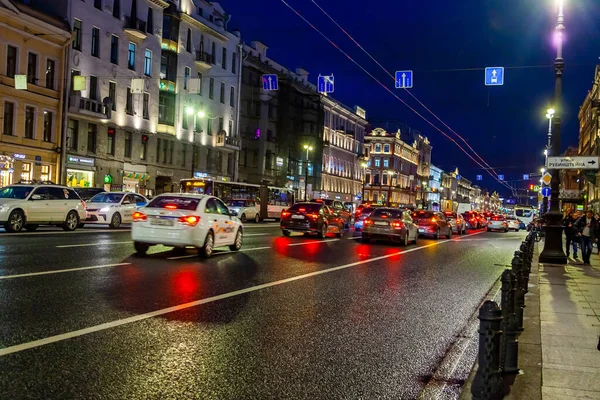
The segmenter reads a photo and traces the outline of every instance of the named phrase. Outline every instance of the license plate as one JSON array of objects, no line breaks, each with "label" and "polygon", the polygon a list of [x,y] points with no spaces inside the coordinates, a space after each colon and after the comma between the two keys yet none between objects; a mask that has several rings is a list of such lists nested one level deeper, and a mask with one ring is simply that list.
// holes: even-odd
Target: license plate
[{"label": "license plate", "polygon": [[422,233],[426,230],[423,229],[418,229],[419,233]]},{"label": "license plate", "polygon": [[292,215],[292,217],[290,218],[295,219],[304,219],[305,217],[301,215]]},{"label": "license plate", "polygon": [[173,226],[173,220],[169,219],[154,218],[150,220],[150,224],[152,225],[167,226]]},{"label": "license plate", "polygon": [[376,225],[387,226],[388,224],[387,222],[381,221],[375,221],[374,224]]}]

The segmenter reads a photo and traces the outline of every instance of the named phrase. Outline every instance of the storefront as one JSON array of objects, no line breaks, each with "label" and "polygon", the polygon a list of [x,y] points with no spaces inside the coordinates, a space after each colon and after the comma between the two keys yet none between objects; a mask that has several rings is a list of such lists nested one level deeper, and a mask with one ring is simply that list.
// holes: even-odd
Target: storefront
[{"label": "storefront", "polygon": [[95,164],[95,159],[91,158],[71,155],[67,155],[66,170],[66,177],[67,185],[71,187],[95,187],[95,173],[96,169]]},{"label": "storefront", "polygon": [[153,195],[146,189],[147,183],[151,176],[147,173],[145,165],[137,165],[128,163],[124,163],[124,168],[122,172],[122,180],[123,186],[122,190],[125,191],[139,193],[146,196]]},{"label": "storefront", "polygon": [[14,153],[11,156],[6,154],[0,155],[0,187],[16,183],[53,182],[56,168],[56,160],[52,160],[53,156],[44,157],[37,155],[22,153]]},{"label": "storefront", "polygon": [[8,186],[13,183],[14,167],[14,158],[10,156],[4,155],[0,155],[0,187]]}]

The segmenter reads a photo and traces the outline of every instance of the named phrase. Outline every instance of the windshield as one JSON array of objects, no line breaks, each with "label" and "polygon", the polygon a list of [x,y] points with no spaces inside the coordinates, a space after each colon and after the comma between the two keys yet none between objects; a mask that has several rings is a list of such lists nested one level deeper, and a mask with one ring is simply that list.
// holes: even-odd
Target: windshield
[{"label": "windshield", "polygon": [[119,203],[124,195],[125,194],[117,193],[108,193],[104,192],[106,193],[101,193],[97,194],[90,199],[91,204],[92,203],[110,203],[114,204]]},{"label": "windshield", "polygon": [[371,217],[375,218],[379,217],[380,218],[402,218],[402,212],[398,210],[382,209],[376,209],[371,215]]},{"label": "windshield", "polygon": [[297,203],[288,209],[288,211],[301,212],[305,212],[314,213],[319,212],[322,206],[320,204],[308,203]]},{"label": "windshield", "polygon": [[521,217],[531,217],[532,215],[532,210],[528,210],[518,209],[515,212],[516,216]]},{"label": "windshield", "polygon": [[231,207],[246,207],[250,206],[250,204],[243,200],[233,200],[228,202],[228,206]]},{"label": "windshield", "polygon": [[151,208],[156,208],[179,209],[192,211],[196,210],[200,199],[194,198],[181,197],[171,196],[160,196],[153,199],[146,207]]},{"label": "windshield", "polygon": [[31,192],[35,188],[27,186],[8,186],[0,189],[0,198],[19,199],[26,199]]},{"label": "windshield", "polygon": [[447,218],[457,218],[457,214],[453,212],[444,212],[444,214],[445,214]]}]

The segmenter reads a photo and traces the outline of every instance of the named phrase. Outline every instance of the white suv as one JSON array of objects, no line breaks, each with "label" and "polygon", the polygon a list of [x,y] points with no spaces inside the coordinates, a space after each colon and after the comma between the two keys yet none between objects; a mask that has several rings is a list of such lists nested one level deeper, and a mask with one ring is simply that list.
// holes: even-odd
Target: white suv
[{"label": "white suv", "polygon": [[39,225],[55,225],[60,226],[66,231],[74,231],[86,217],[85,203],[80,198],[73,189],[65,186],[49,184],[17,184],[0,188],[0,225],[8,232],[20,232],[24,228],[29,231],[35,231]]}]

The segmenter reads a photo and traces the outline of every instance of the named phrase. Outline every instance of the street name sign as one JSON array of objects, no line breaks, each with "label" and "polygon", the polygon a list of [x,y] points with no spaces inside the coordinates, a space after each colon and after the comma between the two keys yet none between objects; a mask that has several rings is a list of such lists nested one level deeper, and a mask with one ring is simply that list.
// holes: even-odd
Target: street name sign
[{"label": "street name sign", "polygon": [[547,168],[552,169],[592,169],[594,170],[599,169],[599,157],[589,156],[577,156],[573,157],[547,157]]},{"label": "street name sign", "polygon": [[404,71],[396,71],[395,76],[395,88],[405,88],[405,89],[414,87],[413,86],[413,71],[411,70],[408,70]]},{"label": "street name sign", "polygon": [[276,74],[264,74],[263,76],[262,74],[263,84],[263,90],[268,91],[274,91],[278,90],[278,78]]},{"label": "street name sign", "polygon": [[500,86],[504,84],[504,67],[485,67],[485,86]]},{"label": "street name sign", "polygon": [[334,77],[333,75],[325,76],[321,76],[321,74],[318,78],[318,91],[321,93],[333,93],[334,91]]}]

